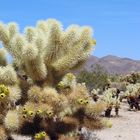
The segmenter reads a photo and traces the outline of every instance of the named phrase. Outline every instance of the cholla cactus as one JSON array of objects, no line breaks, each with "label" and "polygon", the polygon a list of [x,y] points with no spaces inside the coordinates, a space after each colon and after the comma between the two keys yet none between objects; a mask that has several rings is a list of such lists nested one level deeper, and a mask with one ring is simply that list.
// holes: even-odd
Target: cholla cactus
[{"label": "cholla cactus", "polygon": [[102,99],[105,101],[106,105],[105,115],[106,117],[110,117],[111,116],[111,112],[113,108],[115,108],[115,112],[118,117],[118,114],[120,106],[120,100],[121,99],[117,98],[116,93],[117,93],[117,89],[115,88],[110,88],[104,92],[104,95]]},{"label": "cholla cactus", "polygon": [[130,109],[133,109],[133,107],[137,110],[139,110],[140,109],[139,105],[140,95],[140,83],[135,83],[137,84],[129,84],[126,88],[126,90],[123,95],[123,98],[126,98],[129,105],[130,105]]},{"label": "cholla cactus", "polygon": [[71,26],[69,27],[65,30],[64,31],[60,22],[54,19],[50,19],[46,21],[39,21],[36,26],[37,27],[29,27],[25,28],[25,30],[24,34],[19,33],[17,25],[15,23],[11,23],[7,25],[5,25],[1,23],[0,26],[0,39],[2,42],[5,48],[10,52],[14,59],[14,61],[17,67],[21,67],[24,66],[24,68],[28,76],[32,78],[34,82],[38,82],[43,81],[47,79],[53,83],[56,79],[55,75],[56,76],[64,74],[64,72],[73,68],[80,62],[85,61],[89,55],[91,51],[93,46],[95,45],[95,41],[92,37],[92,30],[89,26],[80,27],[76,25]]},{"label": "cholla cactus", "polygon": [[[98,129],[104,126],[104,123],[101,121],[100,116],[104,109],[105,105],[104,101],[98,101],[95,103],[89,94],[89,92],[84,84],[79,84],[76,82],[76,78],[73,74],[68,72],[74,68],[80,63],[85,61],[90,54],[96,42],[92,37],[92,31],[90,27],[86,26],[82,27],[75,25],[73,25],[64,30],[60,22],[54,19],[50,19],[46,21],[39,21],[35,27],[26,27],[23,34],[19,32],[17,24],[11,22],[7,25],[0,23],[0,40],[5,48],[13,57],[13,64],[7,64],[4,53],[0,50],[0,88],[0,103],[1,107],[0,112],[0,124],[1,122],[0,132],[3,140],[8,138],[13,133],[18,134],[27,135],[36,140],[49,140],[62,138],[61,136],[74,138],[78,137],[76,132],[78,128],[86,127],[93,129]],[[67,94],[65,91],[67,88]]]},{"label": "cholla cactus", "polygon": [[7,65],[7,61],[6,57],[7,53],[5,49],[1,48],[0,49],[0,66],[6,66]]},{"label": "cholla cactus", "polygon": [[63,88],[68,88],[66,87],[71,88],[76,84],[76,78],[72,73],[68,73],[63,77],[62,82],[61,80],[58,84],[58,87]]},{"label": "cholla cactus", "polygon": [[119,114],[120,104],[120,99],[114,98],[114,102],[113,103],[115,110],[116,116],[120,115]]},{"label": "cholla cactus", "polygon": [[120,80],[123,81],[127,82],[131,84],[135,84],[140,82],[140,72],[135,72],[137,73],[132,72],[132,73],[125,75],[127,76],[122,76],[121,75]]},{"label": "cholla cactus", "polygon": [[40,132],[36,134],[35,133],[34,139],[36,140],[40,140],[45,139],[46,140],[50,140],[45,131],[41,131],[43,132]]},{"label": "cholla cactus", "polygon": [[99,99],[99,95],[98,95],[100,91],[100,89],[95,90],[94,88],[91,92],[91,96],[95,102]]}]

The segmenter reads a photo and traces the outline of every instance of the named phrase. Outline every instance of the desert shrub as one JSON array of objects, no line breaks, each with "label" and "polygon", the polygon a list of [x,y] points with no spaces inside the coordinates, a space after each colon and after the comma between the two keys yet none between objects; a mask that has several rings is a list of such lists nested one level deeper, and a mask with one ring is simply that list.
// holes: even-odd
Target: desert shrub
[{"label": "desert shrub", "polygon": [[120,76],[120,81],[124,81],[129,83],[132,84],[140,83],[140,72],[135,72],[125,75]]},{"label": "desert shrub", "polygon": [[93,69],[95,70],[90,71],[84,70],[79,73],[77,77],[78,82],[82,83],[82,82],[86,83],[87,86],[90,90],[94,88],[95,89],[99,89],[97,88],[101,89],[101,91],[105,90],[105,88],[109,86],[110,83],[117,80],[117,77],[115,75],[111,75],[104,70],[103,67],[99,66],[101,65],[95,65],[97,66]]}]

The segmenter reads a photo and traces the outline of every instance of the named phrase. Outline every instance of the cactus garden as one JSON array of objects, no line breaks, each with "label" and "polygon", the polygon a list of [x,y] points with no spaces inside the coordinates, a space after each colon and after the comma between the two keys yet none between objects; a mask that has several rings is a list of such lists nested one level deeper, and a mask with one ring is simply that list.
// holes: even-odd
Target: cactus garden
[{"label": "cactus garden", "polygon": [[[128,111],[139,111],[140,93],[139,73],[134,73],[124,76],[120,76],[114,81],[109,77],[105,82],[103,89],[101,85],[99,88],[93,87],[89,88],[88,83],[79,75],[82,79],[77,81],[77,76],[72,71],[79,68],[88,58],[96,43],[96,41],[93,37],[92,29],[88,26],[69,25],[65,30],[60,22],[54,19],[47,19],[49,20],[38,21],[35,27],[25,27],[24,32],[20,32],[17,24],[12,22],[8,24],[0,23],[0,37],[3,47],[0,51],[0,124],[0,128],[1,140],[7,140],[14,139],[13,135],[19,135],[36,140],[63,140],[67,139],[78,140],[97,139],[93,131],[101,131],[101,129],[106,129],[111,128],[113,124],[109,118],[113,117],[118,118],[121,116],[120,109],[123,104],[128,105]],[[7,57],[9,54],[13,57],[12,62],[8,64]],[[91,136],[84,134],[83,129],[86,131],[91,133]],[[114,82],[119,83],[123,88],[119,86],[113,86]]]},{"label": "cactus garden", "polygon": [[0,16],[0,140],[140,140],[140,65],[139,46],[140,42],[139,35],[140,30],[139,26],[140,20],[140,1],[120,0],[109,1],[75,0],[66,1],[62,0],[43,0],[35,1],[31,0],[17,1],[6,1],[1,1]]}]

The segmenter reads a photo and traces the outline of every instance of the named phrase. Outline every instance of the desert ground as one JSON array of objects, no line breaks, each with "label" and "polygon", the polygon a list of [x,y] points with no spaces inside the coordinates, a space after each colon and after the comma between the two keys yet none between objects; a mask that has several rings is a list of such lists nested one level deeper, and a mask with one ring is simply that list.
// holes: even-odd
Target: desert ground
[{"label": "desert ground", "polygon": [[[113,124],[112,128],[106,128],[102,130],[98,131],[95,132],[95,133],[99,139],[100,140],[140,140],[140,111],[128,111],[129,107],[127,103],[122,103],[121,108],[119,114],[120,114],[119,117],[114,117],[114,110],[112,113],[113,117],[109,118],[112,122]],[[14,136],[13,136],[15,140],[30,140],[32,139],[28,137]]]},{"label": "desert ground", "polygon": [[122,103],[119,115],[121,116],[117,117],[113,117],[109,119],[111,120],[113,124],[112,128],[103,129],[103,130],[96,132],[97,136],[100,140],[140,140],[140,111],[128,111],[129,108],[127,104],[126,103]]}]

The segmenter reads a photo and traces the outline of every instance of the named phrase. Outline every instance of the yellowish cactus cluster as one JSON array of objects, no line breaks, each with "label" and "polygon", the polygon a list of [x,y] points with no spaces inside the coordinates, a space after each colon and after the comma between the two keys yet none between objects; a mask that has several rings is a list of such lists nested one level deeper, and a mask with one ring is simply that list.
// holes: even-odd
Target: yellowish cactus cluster
[{"label": "yellowish cactus cluster", "polygon": [[9,89],[4,85],[0,85],[0,101],[4,101],[4,99],[8,97],[9,93]]},{"label": "yellowish cactus cluster", "polygon": [[126,88],[126,92],[124,92],[124,96],[131,97],[138,97],[140,94],[139,90],[140,92],[140,83],[135,83],[137,84],[129,84]]},{"label": "yellowish cactus cluster", "polygon": [[36,134],[35,133],[34,139],[37,140],[41,140],[45,139],[45,138],[47,135],[45,131],[41,131],[43,132],[40,132]]},{"label": "yellowish cactus cluster", "polygon": [[126,86],[126,91],[122,94],[121,99],[125,99],[123,98],[127,99],[128,105],[129,103],[130,109],[136,108],[134,109],[139,110],[140,110],[139,104],[140,98],[140,83],[135,83],[137,84],[128,84],[128,86]]},{"label": "yellowish cactus cluster", "polygon": [[99,129],[103,127],[105,123],[102,122],[100,116],[105,108],[105,102],[101,100],[95,102],[92,98],[85,84],[81,84],[77,83],[75,75],[69,72],[83,62],[88,58],[96,43],[95,39],[93,37],[92,29],[87,26],[72,25],[65,29],[63,29],[62,24],[58,21],[54,19],[49,19],[44,21],[38,21],[35,27],[25,27],[24,32],[20,32],[16,23],[11,23],[7,24],[0,23],[0,40],[4,48],[12,55],[13,59],[12,64],[7,64],[6,58],[3,50],[0,50],[0,110],[0,121],[1,125],[0,130],[3,134],[4,140],[9,138],[10,135],[14,133],[31,136],[34,140],[46,140],[59,139],[62,135],[73,138],[77,136],[77,130],[82,127],[86,127],[92,129]]},{"label": "yellowish cactus cluster", "polygon": [[15,103],[21,98],[21,91],[19,87],[17,86],[9,86],[1,84],[0,87],[0,118],[1,118],[0,122],[3,123],[3,119],[5,118],[5,115],[8,110],[16,107]]},{"label": "yellowish cactus cluster", "polygon": [[70,88],[68,87],[72,88],[75,84],[76,82],[76,78],[72,73],[68,73],[63,77],[62,82],[61,80],[58,84],[58,86],[61,90],[61,88]]},{"label": "yellowish cactus cluster", "polygon": [[118,113],[120,106],[120,99],[116,96],[117,94],[117,89],[115,88],[110,88],[103,93],[103,98],[102,98],[106,104],[105,116],[110,117],[112,109],[115,108],[115,112],[117,116],[118,114]]},{"label": "yellowish cactus cluster", "polygon": [[[88,90],[84,84],[75,83],[75,86],[73,86],[71,92],[69,92],[69,94],[58,93],[54,88],[50,87],[44,87],[32,86],[28,91],[28,101],[24,104],[26,105],[21,106],[13,111],[12,112],[8,111],[5,121],[5,125],[8,130],[13,132],[13,131],[17,130],[21,131],[25,124],[28,123],[35,124],[35,122],[36,118],[39,122],[37,127],[43,127],[43,130],[46,130],[46,134],[52,131],[53,135],[58,131],[58,133],[62,134],[64,133],[63,131],[66,131],[69,135],[69,132],[75,131],[76,133],[76,129],[81,126],[85,126],[91,129],[99,129],[105,126],[106,124],[101,121],[100,117],[101,113],[105,110],[105,102],[100,100],[101,101],[94,102],[89,93]],[[42,140],[42,137],[40,133],[36,133],[34,137],[36,139],[40,139]],[[18,115],[15,117],[18,121],[18,122],[14,119],[13,119],[11,123],[10,118],[13,118],[10,114],[13,114],[13,116]],[[93,120],[91,119],[95,119],[94,120],[93,124],[89,122]],[[62,133],[59,133],[60,129],[62,129]],[[17,123],[16,124],[12,123],[12,122],[16,121]],[[60,124],[60,128],[56,127]],[[65,129],[63,130],[63,126]],[[72,127],[73,129],[70,128]]]}]

